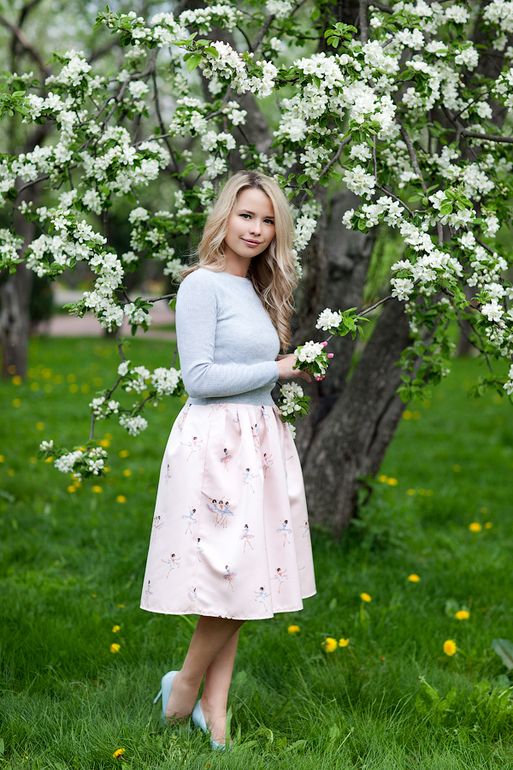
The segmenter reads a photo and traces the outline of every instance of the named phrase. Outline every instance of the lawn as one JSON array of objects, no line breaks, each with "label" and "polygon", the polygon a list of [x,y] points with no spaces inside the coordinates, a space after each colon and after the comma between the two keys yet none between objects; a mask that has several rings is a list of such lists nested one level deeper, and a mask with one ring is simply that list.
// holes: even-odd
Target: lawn
[{"label": "lawn", "polygon": [[[138,609],[160,459],[173,420],[182,404],[171,399],[150,411],[148,431],[134,439],[113,422],[99,423],[99,437],[110,451],[108,476],[75,486],[71,479],[36,458],[40,440],[51,438],[69,447],[86,439],[90,430],[87,405],[95,390],[110,384],[117,367],[115,347],[109,340],[33,340],[29,378],[0,383],[1,426],[0,465],[0,581],[2,622],[0,626],[0,767],[46,769],[130,767],[139,769],[202,768],[326,770],[447,770],[513,768],[513,696],[506,666],[491,647],[493,639],[513,639],[512,522],[513,410],[507,400],[492,394],[476,401],[465,393],[481,371],[474,360],[456,360],[452,374],[424,403],[410,405],[385,460],[372,500],[340,543],[314,527],[313,537],[318,593],[301,612],[248,623],[243,627],[230,700],[235,748],[225,755],[213,753],[203,734],[161,727],[159,708],[151,705],[163,673],[180,666],[194,623],[191,617],[152,615]],[[171,365],[173,343],[134,339],[127,356],[136,364]],[[448,639],[457,646],[454,656],[443,651]],[[299,634],[288,633],[290,625],[299,625]]]}]

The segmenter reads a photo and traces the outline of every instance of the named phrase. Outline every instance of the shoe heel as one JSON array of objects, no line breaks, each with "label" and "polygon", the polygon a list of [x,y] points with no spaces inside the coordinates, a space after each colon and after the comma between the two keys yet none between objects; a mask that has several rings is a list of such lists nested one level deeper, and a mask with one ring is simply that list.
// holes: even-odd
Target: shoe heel
[{"label": "shoe heel", "polygon": [[162,695],[162,689],[161,689],[155,698],[153,702],[154,705],[157,704]]}]

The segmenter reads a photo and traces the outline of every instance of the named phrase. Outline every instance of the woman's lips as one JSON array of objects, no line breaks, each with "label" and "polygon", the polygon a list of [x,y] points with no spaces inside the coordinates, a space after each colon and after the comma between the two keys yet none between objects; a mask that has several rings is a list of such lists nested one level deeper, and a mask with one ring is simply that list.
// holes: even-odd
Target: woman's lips
[{"label": "woman's lips", "polygon": [[251,246],[256,246],[260,245],[260,242],[246,239],[244,238],[242,238],[243,241],[246,245]]}]

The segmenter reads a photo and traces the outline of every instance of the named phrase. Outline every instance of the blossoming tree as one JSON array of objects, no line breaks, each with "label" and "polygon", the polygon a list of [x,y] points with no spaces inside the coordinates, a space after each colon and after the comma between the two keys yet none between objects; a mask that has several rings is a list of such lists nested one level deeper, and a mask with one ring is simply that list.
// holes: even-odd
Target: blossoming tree
[{"label": "blossoming tree", "polygon": [[[125,316],[133,326],[147,326],[151,300],[131,296],[123,289],[125,274],[148,259],[160,260],[165,275],[176,276],[182,265],[175,240],[200,228],[222,181],[236,168],[257,168],[278,178],[295,208],[298,271],[303,271],[294,336],[302,366],[313,368],[319,379],[312,389],[310,411],[299,424],[298,438],[312,518],[339,531],[354,514],[363,478],[375,475],[406,403],[448,372],[452,347],[448,323],[470,324],[472,342],[490,365],[490,374],[476,385],[478,391],[490,385],[509,395],[513,392],[513,370],[500,365],[513,353],[513,290],[506,276],[511,258],[503,237],[510,219],[512,144],[507,113],[513,102],[513,49],[508,45],[513,29],[513,1],[495,0],[480,6],[414,0],[407,2],[250,0],[245,6],[225,0],[216,4],[182,2],[173,13],[160,13],[148,18],[102,10],[96,24],[108,28],[124,49],[123,65],[111,75],[93,66],[81,52],[70,50],[54,55],[54,71],[38,84],[28,73],[8,76],[0,107],[4,113],[17,113],[24,122],[53,126],[56,138],[16,157],[4,155],[0,162],[0,195],[6,210],[37,224],[40,233],[25,249],[13,226],[0,230],[2,268],[14,271],[22,263],[39,275],[56,276],[84,260],[95,276],[94,286],[71,310],[78,315],[92,309],[105,329],[118,330]],[[177,369],[131,367],[118,340],[121,358],[117,382],[92,400],[93,421],[114,416],[134,435],[144,428],[143,403],[181,390]],[[377,228],[397,242],[399,253],[391,267],[388,292],[365,308],[363,298]],[[85,449],[66,450],[45,442],[44,451],[55,454],[60,471],[101,474],[105,451],[95,445],[93,432]],[[122,205],[132,229],[130,249],[118,254],[110,246],[104,229],[112,207]],[[309,409],[300,386],[288,386],[283,391],[282,412],[290,418]],[[174,206],[164,208],[146,191],[174,179]],[[124,411],[114,396],[117,388],[151,394]],[[365,317],[374,318],[374,329],[360,354],[355,339]],[[33,205],[26,191],[37,187],[46,191],[47,205]],[[335,354],[324,380],[329,350]]]}]

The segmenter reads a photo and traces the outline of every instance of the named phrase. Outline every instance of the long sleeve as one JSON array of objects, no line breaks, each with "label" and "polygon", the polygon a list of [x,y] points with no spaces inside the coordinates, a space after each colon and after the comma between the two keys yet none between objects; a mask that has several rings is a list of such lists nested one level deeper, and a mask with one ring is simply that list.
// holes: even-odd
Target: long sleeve
[{"label": "long sleeve", "polygon": [[[186,390],[193,399],[229,397],[255,390],[274,383],[279,373],[275,358],[278,350],[274,351],[275,342],[264,351],[261,342],[261,330],[256,321],[265,326],[264,333],[270,334],[267,323],[275,330],[253,289],[250,281],[223,273],[222,277],[203,268],[188,275],[179,288],[176,307],[176,328],[181,370]],[[260,360],[270,349],[273,353],[271,360]],[[257,298],[259,307],[255,305],[253,297]]]}]

